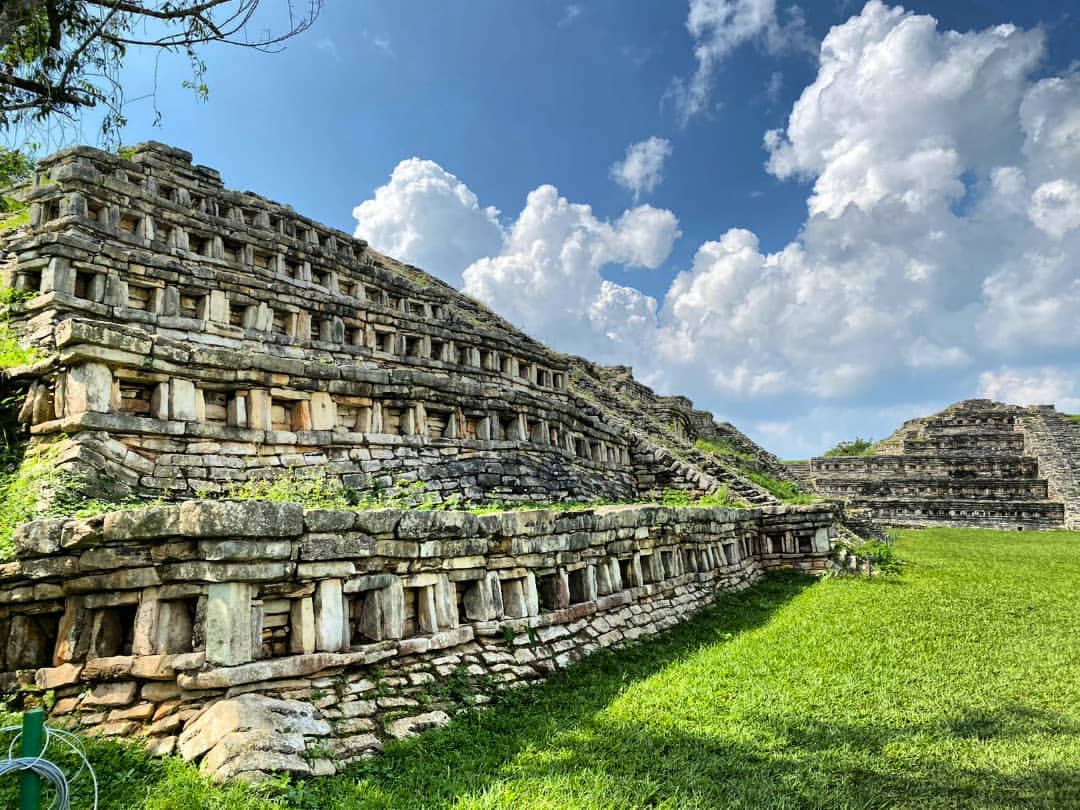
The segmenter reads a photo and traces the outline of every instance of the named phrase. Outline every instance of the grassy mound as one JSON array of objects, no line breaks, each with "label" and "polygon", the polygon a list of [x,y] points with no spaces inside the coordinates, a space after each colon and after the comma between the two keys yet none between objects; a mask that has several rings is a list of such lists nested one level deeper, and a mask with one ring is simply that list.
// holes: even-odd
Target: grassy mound
[{"label": "grassy mound", "polygon": [[[904,574],[871,580],[837,579],[816,582],[796,575],[775,576],[745,593],[721,596],[715,608],[658,639],[615,654],[600,654],[538,688],[517,691],[486,712],[464,716],[446,728],[389,747],[385,753],[334,779],[250,787],[212,788],[189,765],[154,761],[116,744],[94,743],[92,751],[99,772],[107,775],[103,808],[251,810],[255,808],[677,808],[1080,807],[1080,533],[1016,533],[944,529],[902,533],[898,545]],[[0,790],[0,806],[14,805]]]}]

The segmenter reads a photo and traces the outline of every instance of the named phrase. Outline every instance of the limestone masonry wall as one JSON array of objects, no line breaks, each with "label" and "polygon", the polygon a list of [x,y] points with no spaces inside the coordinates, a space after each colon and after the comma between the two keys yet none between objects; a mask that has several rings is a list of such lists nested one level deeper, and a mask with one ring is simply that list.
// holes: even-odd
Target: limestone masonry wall
[{"label": "limestone masonry wall", "polygon": [[532,681],[592,652],[657,632],[687,618],[722,590],[743,588],[771,568],[824,569],[837,518],[831,505],[736,510],[631,506],[568,512],[528,511],[493,514],[411,510],[333,511],[254,501],[192,501],[83,519],[38,520],[16,531],[17,560],[0,566],[0,684],[8,691],[49,695],[52,715],[104,735],[145,737],[159,754],[175,750],[220,777],[258,778],[270,771],[324,774],[379,749],[384,740],[443,723],[462,705],[486,702],[497,688]]},{"label": "limestone masonry wall", "polygon": [[193,164],[187,152],[150,142],[124,157],[80,146],[44,159],[25,196],[31,207],[30,226],[4,237],[6,284],[29,297],[10,306],[11,324],[43,353],[41,362],[3,373],[3,388],[28,394],[20,420],[37,445],[64,437],[60,465],[86,478],[96,495],[148,493],[177,499],[226,492],[232,482],[314,469],[357,490],[373,490],[418,480],[436,502],[453,495],[470,501],[626,498],[667,486],[706,492],[726,484],[751,505],[776,502],[729,460],[695,450],[697,438],[721,438],[743,451],[743,464],[785,478],[784,467],[731,426],[717,421],[682,397],[659,397],[621,368],[607,369],[549,350],[472,300],[423,272],[375,252],[367,244],[251,193],[226,190],[217,171]]},{"label": "limestone masonry wall", "polygon": [[1013,529],[1080,528],[1080,426],[1048,406],[1026,408],[982,400],[971,400],[954,404],[938,415],[911,420],[876,447],[880,455],[864,457],[826,457],[811,459],[809,474],[814,490],[841,499],[854,506],[868,508],[879,523],[914,526],[948,524]]}]

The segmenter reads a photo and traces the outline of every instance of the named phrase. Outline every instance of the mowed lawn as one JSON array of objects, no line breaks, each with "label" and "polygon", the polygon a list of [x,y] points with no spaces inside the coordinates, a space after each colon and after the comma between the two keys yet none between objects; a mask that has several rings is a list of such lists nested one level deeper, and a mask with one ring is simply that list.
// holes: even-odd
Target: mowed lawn
[{"label": "mowed lawn", "polygon": [[344,776],[262,788],[211,788],[187,765],[153,763],[115,746],[94,746],[93,753],[106,761],[106,808],[535,808],[1080,807],[1080,534],[959,530],[901,532],[897,550],[907,563],[901,576],[863,580],[774,577],[745,593],[722,597],[715,608],[658,639],[581,663],[542,687],[517,691],[488,711],[459,718],[450,727],[396,745]]}]

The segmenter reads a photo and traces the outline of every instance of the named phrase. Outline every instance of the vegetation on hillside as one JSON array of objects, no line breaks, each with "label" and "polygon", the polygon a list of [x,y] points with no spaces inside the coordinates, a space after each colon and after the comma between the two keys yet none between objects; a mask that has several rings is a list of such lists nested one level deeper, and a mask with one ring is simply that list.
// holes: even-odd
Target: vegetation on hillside
[{"label": "vegetation on hillside", "polygon": [[[303,781],[282,779],[261,787],[214,785],[189,764],[151,760],[132,746],[90,739],[90,756],[102,780],[102,810],[217,810],[407,808],[709,808],[1059,808],[1080,806],[1080,604],[1080,533],[940,529],[902,532],[897,547],[908,563],[901,577],[815,580],[793,574],[775,576],[743,593],[720,595],[714,608],[661,636],[618,651],[599,653],[537,687],[510,691],[489,709],[460,715],[449,727],[388,745],[385,752],[336,777]],[[14,806],[14,779],[0,783],[0,806]]]},{"label": "vegetation on hillside", "polygon": [[755,456],[751,453],[739,450],[729,442],[717,439],[709,440],[710,439],[699,438],[695,443],[695,447],[702,452],[712,453],[716,455],[727,456],[742,461],[756,461]]},{"label": "vegetation on hillside", "polygon": [[840,456],[869,456],[876,455],[876,448],[873,439],[864,439],[857,436],[854,440],[841,442],[832,448],[826,451],[823,455],[827,457]]}]

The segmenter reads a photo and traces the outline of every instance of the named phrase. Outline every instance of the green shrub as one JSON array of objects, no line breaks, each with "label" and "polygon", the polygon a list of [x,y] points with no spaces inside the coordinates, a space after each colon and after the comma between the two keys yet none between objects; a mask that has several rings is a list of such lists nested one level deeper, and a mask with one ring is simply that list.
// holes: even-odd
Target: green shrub
[{"label": "green shrub", "polygon": [[823,454],[827,457],[840,456],[869,456],[876,455],[876,448],[873,439],[864,439],[860,437],[856,437],[853,441],[841,442]]},{"label": "green shrub", "polygon": [[700,438],[695,443],[695,447],[700,451],[733,458],[744,461],[756,461],[754,454],[739,450],[730,443],[724,440],[716,439],[708,439]]},{"label": "green shrub", "polygon": [[14,332],[7,323],[0,323],[0,368],[14,368],[32,363],[41,358],[41,354],[37,349],[24,347],[17,338]]},{"label": "green shrub", "polygon": [[659,503],[666,506],[683,507],[689,506],[704,507],[743,508],[748,506],[745,502],[732,496],[727,484],[713,492],[697,497],[691,491],[673,488],[669,488],[662,491],[658,499]]}]

